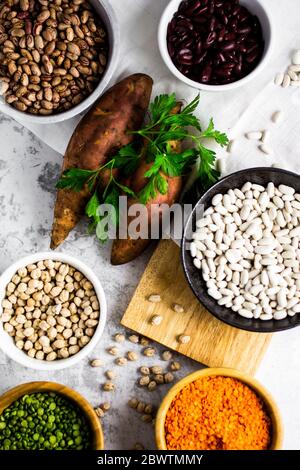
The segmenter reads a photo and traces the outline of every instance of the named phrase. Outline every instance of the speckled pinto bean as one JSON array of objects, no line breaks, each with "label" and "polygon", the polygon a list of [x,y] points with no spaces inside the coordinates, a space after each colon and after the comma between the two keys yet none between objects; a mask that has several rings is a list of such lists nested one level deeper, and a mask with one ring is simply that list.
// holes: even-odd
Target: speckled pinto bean
[{"label": "speckled pinto bean", "polygon": [[172,60],[180,72],[192,80],[202,83],[213,85],[227,84],[238,80],[249,74],[258,64],[261,59],[264,49],[264,41],[260,22],[257,17],[251,14],[246,7],[240,5],[238,0],[227,1],[223,0],[183,0],[168,26],[167,38],[168,50]]}]

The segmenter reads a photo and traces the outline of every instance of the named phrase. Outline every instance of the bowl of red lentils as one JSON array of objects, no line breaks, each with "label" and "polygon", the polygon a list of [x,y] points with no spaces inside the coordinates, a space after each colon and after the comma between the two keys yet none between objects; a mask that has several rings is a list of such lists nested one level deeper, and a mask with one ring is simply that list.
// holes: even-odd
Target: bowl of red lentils
[{"label": "bowl of red lentils", "polygon": [[155,431],[158,450],[169,450],[173,451],[184,450],[276,450],[281,449],[283,438],[283,428],[279,410],[270,393],[256,380],[234,369],[220,368],[207,368],[189,375],[173,386],[163,400],[158,411]]}]

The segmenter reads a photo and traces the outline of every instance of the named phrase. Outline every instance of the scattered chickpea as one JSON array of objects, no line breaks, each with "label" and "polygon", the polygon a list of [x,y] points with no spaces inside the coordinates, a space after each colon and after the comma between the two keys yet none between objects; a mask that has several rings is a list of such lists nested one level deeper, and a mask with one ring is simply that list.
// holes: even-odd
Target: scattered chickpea
[{"label": "scattered chickpea", "polygon": [[190,341],[191,337],[187,335],[180,335],[178,338],[178,342],[182,344],[188,344]]},{"label": "scattered chickpea", "polygon": [[138,359],[138,354],[136,352],[132,351],[128,351],[127,354],[127,356],[128,360],[133,361],[137,361]]},{"label": "scattered chickpea", "polygon": [[115,341],[119,343],[123,343],[125,340],[125,335],[120,333],[117,333],[114,337]]},{"label": "scattered chickpea", "polygon": [[108,379],[111,380],[115,379],[117,376],[116,372],[111,370],[107,370],[105,374]]},{"label": "scattered chickpea", "polygon": [[155,375],[164,373],[163,372],[163,368],[160,366],[152,366],[151,368],[151,372]]},{"label": "scattered chickpea", "polygon": [[164,376],[163,374],[155,374],[153,378],[157,385],[161,385],[165,383]]},{"label": "scattered chickpea", "polygon": [[143,444],[136,442],[138,443],[135,443],[133,450],[141,451],[145,449],[145,446],[144,448]]},{"label": "scattered chickpea", "polygon": [[161,301],[162,300],[160,295],[158,294],[151,294],[148,298],[147,300],[150,302],[155,303],[160,303]]},{"label": "scattered chickpea", "polygon": [[173,361],[170,365],[170,369],[173,371],[177,371],[181,369],[181,364],[177,361]]},{"label": "scattered chickpea", "polygon": [[109,392],[113,391],[115,390],[115,386],[114,383],[110,382],[107,382],[103,384],[103,390]]},{"label": "scattered chickpea", "polygon": [[139,380],[139,385],[142,386],[147,386],[150,382],[150,376],[146,375],[144,376],[142,376]]},{"label": "scattered chickpea", "polygon": [[151,415],[153,411],[153,406],[150,404],[148,404],[146,405],[144,410],[145,414]]},{"label": "scattered chickpea", "polygon": [[123,366],[127,364],[127,359],[124,357],[119,357],[121,358],[117,358],[115,361],[115,363],[119,366]]},{"label": "scattered chickpea", "polygon": [[171,372],[167,372],[169,373],[164,374],[164,381],[166,384],[171,383],[174,381],[174,376]]},{"label": "scattered chickpea", "polygon": [[185,311],[183,306],[179,304],[174,304],[173,303],[172,308],[176,313],[184,313]]},{"label": "scattered chickpea", "polygon": [[155,390],[157,386],[157,384],[153,379],[148,385],[148,390],[151,391]]},{"label": "scattered chickpea", "polygon": [[111,406],[109,402],[104,402],[104,403],[100,405],[100,407],[104,412],[108,412],[106,411],[110,410]]},{"label": "scattered chickpea", "polygon": [[154,315],[151,320],[151,324],[157,326],[158,326],[162,323],[163,319],[164,318],[160,315]]},{"label": "scattered chickpea", "polygon": [[118,348],[114,347],[111,347],[107,349],[107,351],[110,355],[117,356],[119,352]]},{"label": "scattered chickpea", "polygon": [[143,347],[149,346],[151,342],[148,338],[142,337],[140,340],[140,341],[141,346],[145,346]]},{"label": "scattered chickpea", "polygon": [[128,402],[128,406],[133,409],[136,409],[139,402],[136,398],[131,398]]},{"label": "scattered chickpea", "polygon": [[96,409],[95,407],[95,412],[98,417],[101,418],[104,416],[104,410],[101,409],[103,408],[98,407]]},{"label": "scattered chickpea", "polygon": [[166,350],[166,352],[165,350],[162,354],[162,358],[164,361],[168,361],[172,359],[173,355],[171,351]]},{"label": "scattered chickpea", "polygon": [[132,336],[128,336],[130,337],[128,338],[130,342],[135,343],[133,344],[138,344],[139,342],[139,336],[135,335],[130,335]]},{"label": "scattered chickpea", "polygon": [[143,354],[147,357],[152,357],[156,354],[156,350],[155,349],[151,347],[148,347],[143,350]]},{"label": "scattered chickpea", "polygon": [[141,368],[140,366],[140,371],[142,375],[150,375],[150,371],[149,367],[143,366]]},{"label": "scattered chickpea", "polygon": [[144,412],[146,405],[146,404],[142,402],[138,402],[136,409],[138,413],[144,413]]}]

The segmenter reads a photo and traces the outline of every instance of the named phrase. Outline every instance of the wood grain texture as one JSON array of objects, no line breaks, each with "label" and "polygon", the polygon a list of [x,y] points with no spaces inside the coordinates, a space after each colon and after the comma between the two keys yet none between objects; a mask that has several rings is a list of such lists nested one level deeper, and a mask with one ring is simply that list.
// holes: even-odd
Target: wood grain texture
[{"label": "wood grain texture", "polygon": [[[181,264],[179,247],[172,240],[161,240],[148,265],[124,316],[121,321],[122,325],[135,331],[210,367],[226,367],[235,368],[252,375],[255,373],[269,345],[272,335],[253,333],[234,328],[218,320],[205,309],[198,301],[192,292],[186,281]],[[153,292],[161,295],[163,301],[157,305],[146,300]],[[151,325],[151,319],[153,315],[163,315],[163,321],[160,326]],[[178,344],[178,337],[182,334],[188,335],[192,338],[188,344]],[[185,307],[185,313],[175,313],[171,308],[175,302]]]},{"label": "wood grain texture", "polygon": [[104,450],[104,438],[101,424],[99,419],[94,410],[87,400],[76,391],[63,385],[52,382],[46,382],[42,381],[40,382],[32,382],[20,385],[9,390],[0,397],[0,414],[15,401],[17,400],[26,394],[45,392],[54,392],[63,396],[71,401],[80,408],[84,416],[85,416],[90,427],[92,438],[93,436],[92,447],[95,450]]}]

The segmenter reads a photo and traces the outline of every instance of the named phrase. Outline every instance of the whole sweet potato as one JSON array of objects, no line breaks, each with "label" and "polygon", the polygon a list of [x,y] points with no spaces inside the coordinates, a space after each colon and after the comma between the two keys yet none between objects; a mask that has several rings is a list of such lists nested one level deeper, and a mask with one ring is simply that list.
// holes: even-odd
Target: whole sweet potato
[{"label": "whole sweet potato", "polygon": [[[90,170],[95,170],[107,162],[110,157],[120,148],[132,142],[134,137],[127,132],[141,128],[149,104],[153,82],[149,76],[142,74],[135,74],[126,78],[109,89],[95,104],[79,123],[72,136],[65,154],[62,171],[73,168],[78,168]],[[52,229],[51,248],[55,249],[65,240],[69,233],[76,225],[84,213],[86,205],[91,195],[87,188],[79,192],[63,189],[58,190],[54,213],[54,220]]]}]

